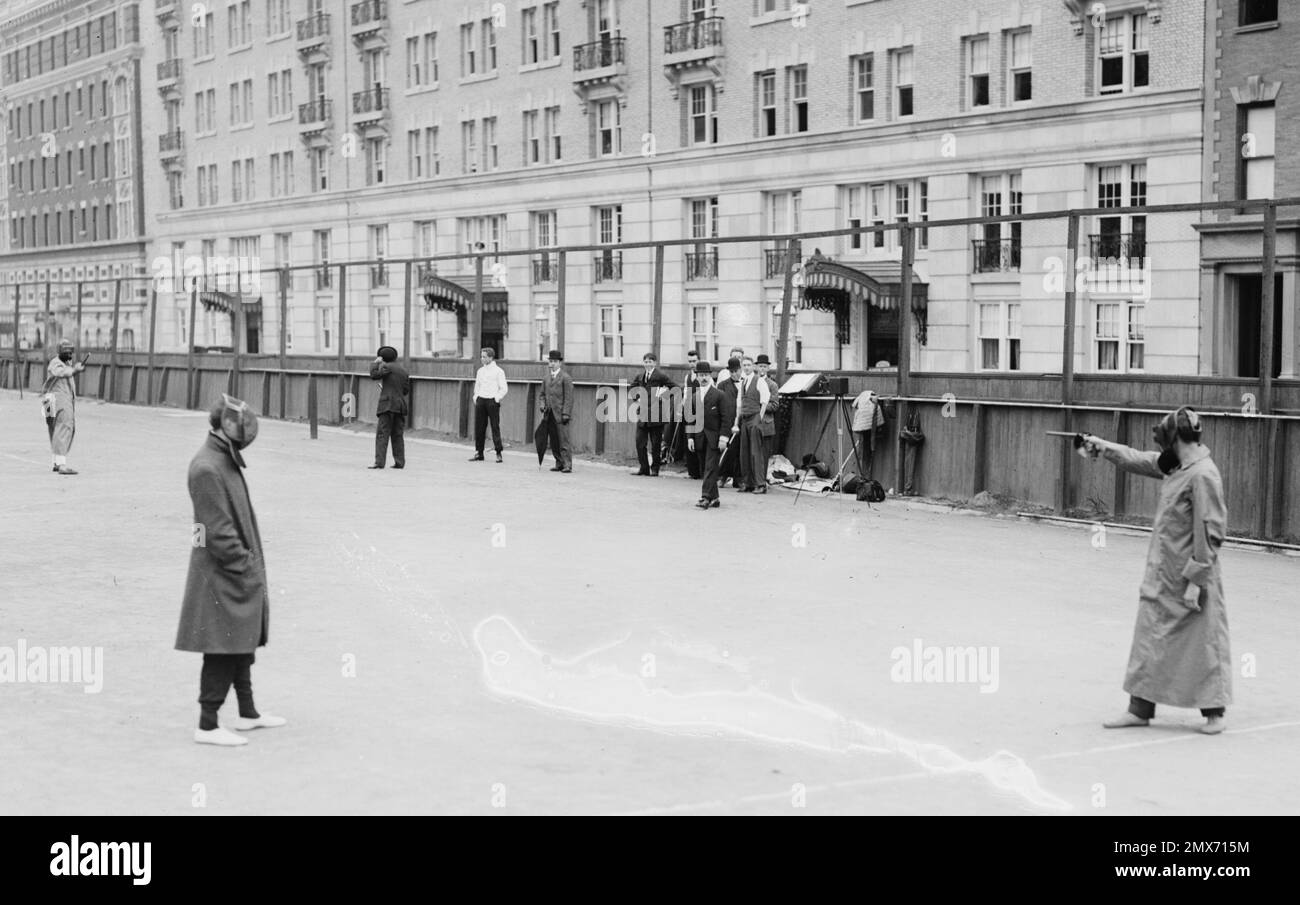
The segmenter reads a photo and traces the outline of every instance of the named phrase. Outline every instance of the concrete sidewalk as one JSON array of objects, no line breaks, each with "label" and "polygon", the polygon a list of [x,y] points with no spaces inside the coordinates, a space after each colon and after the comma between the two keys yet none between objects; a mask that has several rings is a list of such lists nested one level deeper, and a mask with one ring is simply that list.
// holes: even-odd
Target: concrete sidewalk
[{"label": "concrete sidewalk", "polygon": [[[253,678],[260,708],[290,718],[287,728],[252,732],[249,746],[231,751],[193,744],[200,657],[172,650],[192,533],[185,472],[207,429],[203,413],[81,402],[70,478],[51,474],[46,433],[36,398],[0,391],[0,646],[103,648],[103,691],[88,695],[78,683],[1,683],[0,812],[8,814],[229,813],[924,813],[1295,814],[1300,761],[1295,558],[1233,550],[1223,556],[1236,671],[1228,734],[1199,736],[1195,711],[1163,710],[1151,729],[1105,732],[1099,724],[1127,704],[1121,689],[1147,540],[1113,533],[1099,550],[1088,533],[892,500],[882,504],[724,490],[721,510],[696,511],[694,481],[629,477],[625,469],[580,462],[570,476],[538,469],[534,451],[508,452],[505,463],[469,463],[464,445],[411,439],[406,471],[369,471],[373,437],[335,428],[310,441],[306,425],[263,421],[246,474],[264,540],[272,593],[270,645],[259,652]],[[967,647],[996,658],[996,675],[938,682],[899,672],[904,650]],[[1030,795],[1022,765],[1043,795]]]}]

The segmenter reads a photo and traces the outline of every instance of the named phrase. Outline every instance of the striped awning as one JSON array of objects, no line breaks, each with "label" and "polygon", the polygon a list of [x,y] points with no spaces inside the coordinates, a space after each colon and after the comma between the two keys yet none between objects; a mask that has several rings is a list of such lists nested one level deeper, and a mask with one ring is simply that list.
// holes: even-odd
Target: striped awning
[{"label": "striped awning", "polygon": [[[443,276],[427,273],[421,277],[420,285],[427,307],[450,311],[469,311],[475,295],[474,276]],[[483,313],[505,315],[508,310],[508,292],[504,289],[492,286],[486,278],[482,289]]]},{"label": "striped awning", "polygon": [[218,311],[225,314],[231,314],[236,304],[240,305],[246,313],[254,311],[261,312],[262,296],[240,295],[212,290],[204,290],[199,293],[198,300],[208,311]]},{"label": "striped awning", "polygon": [[[863,269],[832,261],[816,252],[804,264],[803,307],[832,311],[845,300],[856,303],[861,302],[885,311],[896,310],[900,307],[901,291],[901,279],[897,265],[890,261],[886,266],[892,268],[893,280],[886,280]],[[928,299],[928,285],[917,280],[914,273],[912,285],[912,311],[919,313],[926,311]]]}]

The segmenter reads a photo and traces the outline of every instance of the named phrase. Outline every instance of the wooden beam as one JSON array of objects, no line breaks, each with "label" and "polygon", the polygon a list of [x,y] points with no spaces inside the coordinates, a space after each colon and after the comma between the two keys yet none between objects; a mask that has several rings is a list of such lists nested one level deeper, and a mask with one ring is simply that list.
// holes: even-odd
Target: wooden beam
[{"label": "wooden beam", "polygon": [[150,312],[145,405],[148,406],[153,405],[153,392],[155,357],[156,329],[158,294],[156,288],[150,290]]},{"label": "wooden beam", "polygon": [[778,387],[784,384],[786,377],[789,337],[789,318],[792,305],[793,285],[793,271],[798,261],[799,240],[788,239],[785,248],[785,264],[783,277],[782,300],[779,333],[775,350],[777,370],[776,380]]},{"label": "wooden beam", "polygon": [[120,309],[123,278],[115,279],[114,302],[111,325],[109,372],[108,397],[106,401],[115,402],[117,383],[116,367],[117,361]]},{"label": "wooden beam", "polygon": [[987,406],[977,403],[973,407],[975,434],[973,456],[971,497],[975,496],[986,489],[987,477],[988,440],[987,419],[988,414]]},{"label": "wooden beam", "polygon": [[[280,320],[279,341],[278,345],[279,373],[277,381],[279,390],[279,416],[283,421],[285,417],[287,398],[287,342],[288,320],[288,290],[291,277],[291,272],[286,265],[279,270],[278,297]],[[269,397],[264,399],[264,407],[269,409]]]},{"label": "wooden beam", "polygon": [[566,294],[567,282],[566,253],[562,251],[557,254],[557,309],[556,313],[557,325],[556,349],[563,354],[565,350],[566,331],[565,327],[566,317]]},{"label": "wooden beam", "polygon": [[651,326],[652,333],[651,342],[651,350],[657,358],[661,359],[663,303],[663,277],[665,250],[663,244],[654,248],[654,260]]}]

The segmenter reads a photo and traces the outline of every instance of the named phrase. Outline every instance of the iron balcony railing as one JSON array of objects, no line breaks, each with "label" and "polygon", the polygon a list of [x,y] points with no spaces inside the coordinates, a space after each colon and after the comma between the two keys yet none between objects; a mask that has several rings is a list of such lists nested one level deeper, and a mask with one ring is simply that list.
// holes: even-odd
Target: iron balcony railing
[{"label": "iron balcony railing", "polygon": [[157,80],[160,82],[178,79],[181,74],[181,59],[177,58],[163,61],[157,64]]},{"label": "iron balcony railing", "polygon": [[173,130],[175,131],[166,132],[159,134],[159,151],[165,153],[178,152],[183,149],[183,130]]},{"label": "iron balcony railing", "polygon": [[325,98],[318,98],[299,105],[299,125],[306,125],[330,121],[332,111],[332,104],[330,100]]},{"label": "iron balcony railing", "polygon": [[709,17],[703,19],[666,26],[664,52],[670,54],[722,46],[723,17]]},{"label": "iron balcony railing", "polygon": [[594,283],[622,281],[622,252],[605,252],[593,257],[593,271]]},{"label": "iron balcony railing", "polygon": [[314,271],[315,275],[315,285],[318,290],[332,288],[333,284],[332,275],[333,272],[327,264],[322,264]]},{"label": "iron balcony railing", "polygon": [[[782,247],[775,249],[765,249],[764,254],[765,263],[764,274],[766,279],[783,278],[785,266],[786,252]],[[798,266],[802,259],[801,244],[795,243],[795,265]]]},{"label": "iron balcony railing", "polygon": [[369,266],[371,286],[389,286],[389,272],[387,266],[383,264],[378,264]]},{"label": "iron balcony railing", "polygon": [[380,87],[353,93],[353,114],[379,113],[389,109],[389,89]]},{"label": "iron balcony railing", "polygon": [[176,8],[178,4],[178,0],[155,0],[155,15],[161,15],[173,12]]},{"label": "iron balcony railing", "polygon": [[353,4],[351,8],[351,21],[353,26],[360,26],[387,21],[388,16],[386,0],[362,0],[362,2]]},{"label": "iron balcony railing", "polygon": [[1093,234],[1089,235],[1090,245],[1090,257],[1095,261],[1122,259],[1133,261],[1140,261],[1146,258],[1146,234],[1116,234]]},{"label": "iron balcony railing", "polygon": [[298,21],[296,25],[298,42],[325,38],[330,35],[330,15],[321,13]]},{"label": "iron balcony railing", "polygon": [[1018,271],[1021,265],[1021,248],[1020,241],[1015,239],[1003,239],[1001,240],[976,240],[972,242],[974,254],[974,273]]},{"label": "iron balcony railing", "polygon": [[596,42],[575,46],[574,51],[574,72],[581,72],[625,63],[625,50],[626,40],[621,37],[612,37]]},{"label": "iron balcony railing", "polygon": [[719,257],[718,250],[713,250],[702,252],[689,252],[685,254],[686,270],[686,277],[687,281],[712,280],[718,279],[718,267]]},{"label": "iron balcony railing", "polygon": [[437,276],[438,272],[438,266],[436,262],[429,262],[416,265],[415,272],[417,282],[423,282],[430,277]]},{"label": "iron balcony railing", "polygon": [[533,285],[558,282],[558,259],[547,256],[532,261]]}]

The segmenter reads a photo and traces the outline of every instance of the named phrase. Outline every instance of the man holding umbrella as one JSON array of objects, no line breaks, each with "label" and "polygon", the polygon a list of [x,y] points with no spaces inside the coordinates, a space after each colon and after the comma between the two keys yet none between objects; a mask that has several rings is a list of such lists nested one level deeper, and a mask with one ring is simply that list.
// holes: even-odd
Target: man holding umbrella
[{"label": "man holding umbrella", "polygon": [[540,467],[548,441],[552,448],[556,465],[549,470],[556,472],[572,473],[572,457],[569,439],[569,424],[571,419],[574,399],[574,388],[572,379],[563,369],[563,354],[557,350],[551,350],[548,355],[548,370],[542,381],[542,394],[540,402],[542,417],[535,435]]}]

